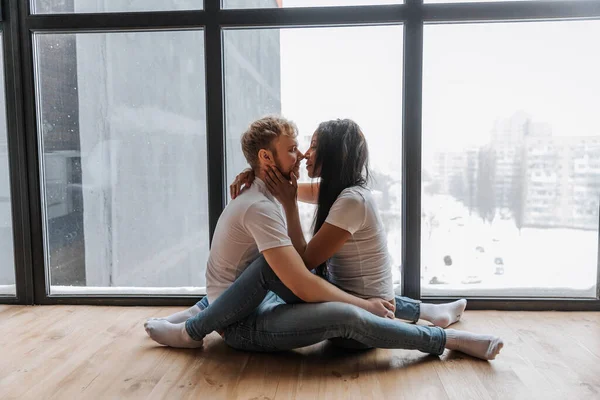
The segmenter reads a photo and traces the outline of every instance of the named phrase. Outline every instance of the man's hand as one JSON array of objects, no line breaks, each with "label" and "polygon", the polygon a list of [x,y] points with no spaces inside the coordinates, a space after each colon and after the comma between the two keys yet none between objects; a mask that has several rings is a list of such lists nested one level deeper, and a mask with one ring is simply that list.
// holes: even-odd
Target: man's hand
[{"label": "man's hand", "polygon": [[269,190],[286,209],[296,205],[297,201],[298,185],[296,175],[291,171],[290,176],[291,180],[287,180],[276,167],[268,166],[266,170],[265,178],[265,182]]},{"label": "man's hand", "polygon": [[367,300],[370,305],[368,311],[378,316],[393,319],[395,318],[395,313],[394,315],[395,307],[393,304],[388,301],[378,298],[371,298]]},{"label": "man's hand", "polygon": [[242,190],[242,185],[246,188],[250,187],[255,178],[254,171],[250,168],[249,168],[244,170],[244,171],[237,175],[233,182],[230,186],[230,195],[232,200],[236,198]]}]

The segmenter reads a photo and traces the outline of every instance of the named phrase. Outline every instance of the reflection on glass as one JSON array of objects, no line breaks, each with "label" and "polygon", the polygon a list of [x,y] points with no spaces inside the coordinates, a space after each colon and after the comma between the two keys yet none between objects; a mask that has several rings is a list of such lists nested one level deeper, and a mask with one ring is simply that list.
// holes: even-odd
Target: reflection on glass
[{"label": "reflection on glass", "polygon": [[[4,61],[3,50],[0,48],[0,153],[0,296],[16,296],[15,275],[14,254],[11,200],[7,136],[4,73]],[[0,43],[3,37],[0,33]]]},{"label": "reflection on glass", "polygon": [[318,7],[341,6],[360,6],[373,5],[396,4],[402,4],[404,0],[222,0],[222,8],[227,9],[247,9],[270,8],[284,8],[307,7]]},{"label": "reflection on glass", "polygon": [[203,8],[203,0],[104,0],[31,0],[32,13],[36,14],[67,13],[96,13],[119,12],[167,11],[188,10],[198,10]]},{"label": "reflection on glass", "polygon": [[[370,152],[370,164],[373,180],[371,185],[388,233],[388,246],[394,262],[393,276],[396,283],[400,280],[401,246],[401,146],[402,114],[402,54],[403,32],[402,26],[380,27],[285,29],[225,30],[224,37],[227,179],[230,183],[247,165],[241,150],[240,137],[251,122],[267,114],[280,113],[296,122],[299,129],[300,150],[307,150],[313,133],[321,121],[339,118],[352,118],[360,125],[367,139]],[[300,205],[301,219],[306,236],[310,237],[314,205]],[[303,163],[301,170],[301,181],[309,182]]]},{"label": "reflection on glass", "polygon": [[203,31],[184,31],[180,32],[51,34],[35,33],[36,71],[42,177],[42,195],[45,227],[46,265],[52,294],[71,293],[200,293],[205,285],[204,274],[208,251],[208,226]]},{"label": "reflection on glass", "polygon": [[424,34],[423,190],[422,199],[422,291],[423,295],[558,296],[595,297],[598,265],[598,216],[600,189],[600,124],[597,118],[597,106],[600,102],[600,53],[589,50],[600,46],[600,23],[594,21],[426,26]]},{"label": "reflection on glass", "polygon": [[581,1],[579,0],[424,0],[424,3],[472,3],[479,2],[483,3],[483,2],[487,3],[502,2],[509,2],[532,1],[555,1],[559,2],[563,1]]}]

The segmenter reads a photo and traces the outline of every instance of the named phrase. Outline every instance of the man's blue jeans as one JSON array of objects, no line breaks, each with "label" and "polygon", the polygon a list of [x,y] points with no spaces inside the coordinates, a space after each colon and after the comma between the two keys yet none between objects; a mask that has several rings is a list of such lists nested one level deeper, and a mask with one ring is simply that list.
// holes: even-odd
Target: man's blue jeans
[{"label": "man's blue jeans", "polygon": [[[446,336],[444,330],[438,327],[419,326],[376,316],[367,311],[355,306],[339,302],[316,303],[304,303],[293,294],[279,279],[262,256],[247,267],[234,283],[208,307],[206,297],[197,304],[204,310],[186,322],[186,330],[193,339],[200,340],[206,335],[215,330],[224,332],[224,338],[230,346],[241,350],[258,351],[282,351],[311,345],[327,339],[346,339],[361,343],[366,347],[414,349],[433,354],[440,355],[444,351]],[[419,320],[420,303],[414,300],[396,296],[396,317],[411,321]]]}]

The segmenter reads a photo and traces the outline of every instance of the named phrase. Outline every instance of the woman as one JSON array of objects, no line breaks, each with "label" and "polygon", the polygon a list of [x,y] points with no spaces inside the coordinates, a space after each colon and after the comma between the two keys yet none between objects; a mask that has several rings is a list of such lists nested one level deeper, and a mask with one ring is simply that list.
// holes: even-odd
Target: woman
[{"label": "woman", "polygon": [[[269,189],[284,207],[288,225],[288,233],[310,271],[316,268],[318,273],[345,291],[362,298],[384,298],[397,305],[396,317],[413,321],[415,304],[420,304],[420,318],[444,328],[459,320],[466,306],[464,299],[449,304],[439,305],[424,304],[408,298],[394,295],[392,277],[392,260],[387,248],[386,234],[374,200],[367,184],[369,176],[368,161],[368,150],[365,138],[358,125],[353,121],[345,119],[322,122],[312,137],[310,147],[305,154],[307,173],[310,178],[321,178],[321,182],[314,184],[289,184],[276,169],[270,171],[266,183]],[[314,235],[308,245],[304,238],[298,213],[297,199],[303,202],[318,204],[313,229]],[[252,170],[247,170],[238,176],[230,188],[232,199],[238,196],[242,185],[250,186],[254,178]],[[404,312],[406,308],[412,308],[409,318]]]},{"label": "woman", "polygon": [[[342,289],[362,298],[377,297],[396,301],[396,317],[413,321],[424,319],[432,322],[435,326],[431,328],[387,320],[370,315],[348,313],[348,306],[337,303],[322,303],[319,308],[320,315],[314,315],[315,322],[325,314],[332,320],[338,319],[343,325],[345,315],[355,315],[365,322],[359,326],[351,326],[349,330],[324,329],[312,336],[274,339],[273,349],[281,350],[304,346],[325,339],[332,339],[340,336],[360,342],[366,347],[411,348],[440,355],[444,348],[459,350],[483,359],[494,359],[504,344],[499,338],[441,329],[458,320],[467,304],[465,300],[443,305],[422,304],[413,300],[394,296],[391,275],[391,263],[387,248],[385,233],[374,202],[366,185],[368,178],[368,152],[365,138],[357,124],[349,120],[336,120],[321,123],[312,138],[311,147],[306,154],[309,177],[321,177],[319,186],[302,185],[299,190],[294,176],[291,183],[275,170],[269,171],[265,183],[285,208],[290,238],[309,269],[314,269]],[[213,330],[219,330],[246,316],[258,306],[269,290],[274,291],[288,303],[298,303],[299,299],[283,286],[264,260],[259,259],[249,266],[233,285],[207,309],[205,300],[188,310],[167,317],[166,322],[176,324],[186,320],[182,334],[197,342]],[[318,203],[313,238],[307,245],[302,233],[296,199],[298,195],[301,200]],[[241,182],[245,180],[250,184],[251,177],[241,175],[232,186],[232,197],[236,197]],[[169,345],[178,344],[165,336],[154,340]],[[310,316],[304,320],[304,325],[313,323]],[[304,303],[303,307],[315,306]]]}]

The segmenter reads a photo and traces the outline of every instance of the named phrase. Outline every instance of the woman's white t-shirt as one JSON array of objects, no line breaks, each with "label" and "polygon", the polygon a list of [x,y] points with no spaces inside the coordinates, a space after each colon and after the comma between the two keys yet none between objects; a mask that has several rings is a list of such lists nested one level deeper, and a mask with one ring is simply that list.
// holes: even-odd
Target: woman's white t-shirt
[{"label": "woman's white t-shirt", "polygon": [[328,266],[328,278],[331,283],[350,293],[363,298],[377,297],[389,300],[394,298],[392,275],[392,261],[388,251],[386,233],[370,190],[362,187],[355,186],[343,190],[332,206],[325,222],[347,231],[353,235],[329,261]]}]

